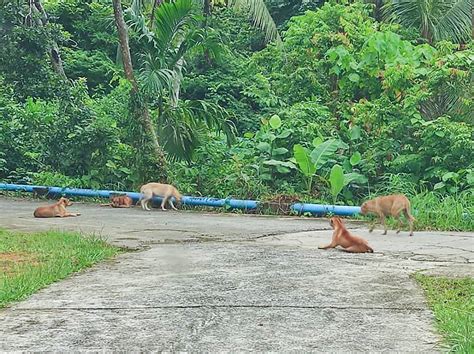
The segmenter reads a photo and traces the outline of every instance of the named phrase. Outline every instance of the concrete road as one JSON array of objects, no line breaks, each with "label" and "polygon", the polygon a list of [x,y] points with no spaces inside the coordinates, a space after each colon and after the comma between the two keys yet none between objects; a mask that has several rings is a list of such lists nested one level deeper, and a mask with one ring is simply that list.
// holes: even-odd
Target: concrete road
[{"label": "concrete road", "polygon": [[39,202],[0,198],[0,227],[28,231],[54,229],[75,230],[102,235],[113,244],[137,249],[50,286],[22,302],[0,311],[0,350],[68,351],[75,350],[140,351],[144,350],[187,351],[347,351],[437,351],[441,349],[439,337],[434,330],[432,314],[427,307],[421,290],[409,275],[416,271],[448,275],[473,275],[474,233],[417,232],[413,238],[406,233],[382,235],[379,229],[370,235],[362,224],[349,223],[353,232],[368,239],[376,252],[372,254],[350,254],[337,250],[319,251],[316,246],[330,241],[331,233],[326,219],[262,217],[227,214],[207,214],[192,212],[145,212],[139,209],[115,209],[76,203],[70,211],[83,213],[79,218],[51,219],[34,219],[31,214]]}]

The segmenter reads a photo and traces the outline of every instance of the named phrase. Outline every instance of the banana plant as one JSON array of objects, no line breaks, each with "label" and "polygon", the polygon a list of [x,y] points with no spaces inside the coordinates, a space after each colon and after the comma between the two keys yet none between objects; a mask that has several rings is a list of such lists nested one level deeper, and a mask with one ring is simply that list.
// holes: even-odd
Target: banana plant
[{"label": "banana plant", "polygon": [[342,142],[336,139],[331,139],[323,142],[315,141],[315,147],[310,154],[310,151],[299,144],[296,144],[293,149],[294,151],[294,158],[298,166],[299,170],[303,175],[306,188],[308,193],[311,193],[313,179],[317,171],[327,163],[341,146]]},{"label": "banana plant", "polygon": [[366,177],[356,172],[344,173],[343,169],[340,165],[336,164],[332,167],[330,174],[329,181],[334,204],[336,203],[337,197],[344,187],[348,185],[353,182],[365,183],[368,179]]}]

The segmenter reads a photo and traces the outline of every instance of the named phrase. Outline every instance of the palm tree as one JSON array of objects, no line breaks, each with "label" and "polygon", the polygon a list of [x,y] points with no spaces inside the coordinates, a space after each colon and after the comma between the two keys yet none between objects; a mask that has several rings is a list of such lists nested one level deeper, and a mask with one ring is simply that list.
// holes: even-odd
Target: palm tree
[{"label": "palm tree", "polygon": [[442,40],[450,40],[456,43],[466,43],[472,35],[474,37],[473,26],[474,17],[473,8],[473,0],[389,0],[384,7],[384,17],[389,20],[397,22],[408,27],[414,27],[419,29],[423,38],[432,43]]},{"label": "palm tree", "polygon": [[204,135],[210,130],[216,131],[221,130],[225,132],[229,142],[233,137],[233,124],[226,119],[225,111],[218,105],[198,100],[192,101],[180,101],[180,87],[183,77],[183,70],[186,64],[185,57],[192,51],[205,48],[214,48],[213,44],[209,45],[205,30],[200,26],[198,13],[193,0],[177,0],[170,2],[163,2],[155,9],[153,29],[147,25],[145,17],[137,6],[132,6],[129,11],[131,27],[138,33],[143,51],[139,54],[140,73],[138,77],[138,83],[147,101],[157,104],[157,113],[158,133],[164,148],[171,157],[190,159],[192,155],[194,148],[200,144]]},{"label": "palm tree", "polygon": [[[124,69],[125,75],[132,85],[132,95],[139,98],[140,94],[139,88],[134,73],[132,64],[129,44],[128,31],[123,15],[121,1],[119,0],[112,0],[113,3],[114,15],[119,37],[121,56]],[[140,107],[137,107],[140,121],[143,129],[149,136],[153,146],[156,160],[160,167],[164,168],[166,164],[165,157],[158,141],[157,133],[153,126],[146,103],[140,101]]]},{"label": "palm tree", "polygon": [[[218,6],[226,6],[248,14],[249,19],[251,19],[254,26],[261,29],[265,34],[266,43],[274,40],[279,41],[281,40],[277,27],[264,1],[265,0],[195,0],[195,2],[201,3],[203,7],[203,11],[206,18],[211,15],[212,8]],[[160,5],[166,1],[163,0],[133,0],[131,8],[135,8],[141,11],[145,9],[150,12],[150,28],[154,28],[154,20],[155,14]]]},{"label": "palm tree", "polygon": [[265,0],[211,0],[211,3],[217,4],[220,3],[224,3],[225,5],[234,9],[237,11],[241,11],[245,13],[248,13],[248,17],[253,21],[254,26],[261,29],[265,34],[266,43],[275,40],[278,42],[282,40],[281,39],[277,27],[264,1]]}]

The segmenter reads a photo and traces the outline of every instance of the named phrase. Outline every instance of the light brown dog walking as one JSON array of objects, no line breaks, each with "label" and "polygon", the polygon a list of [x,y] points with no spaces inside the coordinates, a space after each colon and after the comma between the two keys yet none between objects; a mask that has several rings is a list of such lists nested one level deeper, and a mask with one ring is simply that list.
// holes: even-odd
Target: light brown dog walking
[{"label": "light brown dog walking", "polygon": [[162,197],[161,209],[166,211],[165,206],[166,202],[169,201],[169,203],[174,210],[177,210],[173,203],[171,197],[174,197],[179,204],[180,204],[182,196],[177,189],[173,186],[168,184],[154,183],[149,183],[142,186],[140,190],[141,195],[140,201],[141,205],[144,210],[151,210],[148,205],[154,196]]},{"label": "light brown dog walking", "polygon": [[[384,226],[384,231],[383,235],[387,235],[387,229],[385,221],[385,216],[394,216],[398,221],[398,227],[397,234],[399,233],[402,225],[402,222],[400,218],[400,213],[403,212],[408,221],[410,228],[410,236],[413,236],[413,224],[416,220],[410,213],[410,202],[406,196],[401,194],[391,195],[378,197],[363,203],[361,207],[361,214],[364,215],[371,213],[378,215],[380,223]],[[372,232],[375,225],[372,225],[368,231]]]}]

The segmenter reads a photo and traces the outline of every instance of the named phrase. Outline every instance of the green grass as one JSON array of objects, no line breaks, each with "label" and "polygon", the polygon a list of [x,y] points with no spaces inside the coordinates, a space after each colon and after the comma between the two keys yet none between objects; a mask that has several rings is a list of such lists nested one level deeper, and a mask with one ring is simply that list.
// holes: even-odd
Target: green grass
[{"label": "green grass", "polygon": [[470,278],[449,278],[429,276],[416,273],[415,278],[424,290],[429,304],[435,316],[437,327],[444,339],[449,351],[457,353],[474,353],[474,279]]},{"label": "green grass", "polygon": [[0,308],[4,307],[11,302],[22,300],[42,288],[71,274],[105,259],[112,257],[119,253],[120,249],[109,245],[99,238],[95,237],[86,237],[78,233],[69,233],[53,231],[40,233],[24,233],[0,230]]},{"label": "green grass", "polygon": [[[406,193],[411,203],[411,211],[416,220],[414,224],[414,230],[458,231],[474,231],[474,193],[472,190],[454,195],[444,195],[434,192],[427,191],[412,195]],[[378,223],[378,217],[372,215],[367,217],[359,216],[359,219],[365,220],[369,222],[368,220],[377,221],[376,230],[383,228]],[[397,228],[397,221],[389,216],[386,220],[389,229],[394,230]],[[402,214],[403,226],[402,230],[408,231],[408,223]]]},{"label": "green grass", "polygon": [[430,230],[461,231],[474,231],[474,194],[471,190],[463,193],[459,193],[455,195],[443,196],[434,192],[426,192],[417,194],[411,197],[412,210],[417,212],[413,214],[416,219],[415,225],[417,229]]}]

